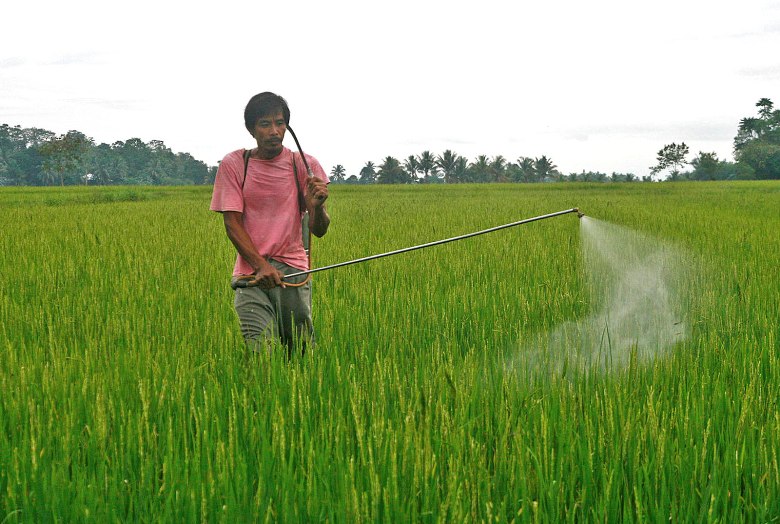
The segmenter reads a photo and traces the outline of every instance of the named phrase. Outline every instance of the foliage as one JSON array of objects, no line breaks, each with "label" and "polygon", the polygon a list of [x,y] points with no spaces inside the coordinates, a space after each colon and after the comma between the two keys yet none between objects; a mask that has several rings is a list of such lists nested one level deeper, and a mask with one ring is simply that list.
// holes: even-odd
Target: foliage
[{"label": "foliage", "polygon": [[374,163],[369,160],[364,167],[360,171],[359,183],[365,184],[372,183],[376,182],[376,169]]},{"label": "foliage", "polygon": [[3,124],[0,128],[0,185],[74,185],[78,184],[103,185],[119,185],[136,184],[155,185],[212,184],[216,174],[216,167],[210,167],[186,153],[173,153],[162,141],[154,140],[147,143],[136,137],[109,145],[104,143],[96,145],[91,138],[78,131],[72,130],[60,136],[45,130]]},{"label": "foliage", "polygon": [[345,181],[345,169],[343,165],[337,164],[331,171],[330,176],[330,180],[335,183],[339,183]]},{"label": "foliage", "polygon": [[753,176],[758,179],[780,179],[780,110],[775,110],[772,101],[767,98],[761,98],[756,105],[759,109],[757,117],[746,117],[740,121],[737,135],[734,141],[734,154],[737,162],[749,166]]},{"label": "foliage", "polygon": [[92,139],[77,131],[70,131],[64,135],[46,142],[39,147],[39,151],[43,158],[43,176],[50,186],[52,182],[57,182],[62,186],[67,178],[69,185],[87,180],[87,173],[80,173],[79,168],[85,164],[84,159],[88,151],[93,145]]},{"label": "foliage", "polygon": [[679,179],[680,170],[687,162],[685,158],[689,152],[689,147],[683,142],[679,144],[673,143],[664,146],[657,154],[657,164],[650,168],[650,173],[654,176],[668,169],[670,170],[669,178],[673,181]]},{"label": "foliage", "polygon": [[426,150],[422,152],[418,158],[417,166],[419,171],[423,174],[423,179],[428,179],[432,176],[437,176],[438,168],[435,155]]},{"label": "foliage", "polygon": [[[356,174],[347,174],[343,165],[338,164],[330,171],[333,183],[359,184],[464,183],[518,182],[523,183],[573,181],[596,182],[652,182],[654,177],[665,172],[667,181],[780,179],[780,113],[769,98],[761,98],[756,105],[759,114],[741,119],[734,143],[735,163],[719,159],[714,152],[700,152],[690,163],[686,159],[690,149],[684,142],[667,144],[657,152],[657,164],[649,169],[652,174],[639,177],[632,173],[606,173],[582,170],[578,173],[562,174],[549,156],[532,157],[520,156],[514,163],[499,155],[492,158],[481,154],[471,161],[449,149],[438,155],[428,150],[416,155],[409,155],[401,162],[391,156],[386,157],[379,171],[371,160]],[[217,166],[208,166],[185,153],[174,154],[162,141],[152,140],[148,144],[137,138],[110,144],[94,144],[91,139],[76,130],[61,136],[38,128],[24,129],[3,124],[0,130],[0,185],[140,184],[147,185],[208,184],[215,180]],[[689,163],[691,170],[681,171]]]},{"label": "foliage", "polygon": [[410,180],[416,181],[418,178],[418,173],[420,170],[420,166],[419,161],[415,155],[409,155],[404,161],[403,166]]},{"label": "foliage", "polygon": [[443,174],[443,179],[444,183],[453,183],[457,178],[457,174],[456,169],[459,156],[447,148],[441,155],[437,156],[435,162],[437,167]]},{"label": "foliage", "polygon": [[389,155],[380,166],[377,175],[377,182],[381,184],[401,184],[411,182],[410,175],[403,168],[399,161],[395,158]]}]

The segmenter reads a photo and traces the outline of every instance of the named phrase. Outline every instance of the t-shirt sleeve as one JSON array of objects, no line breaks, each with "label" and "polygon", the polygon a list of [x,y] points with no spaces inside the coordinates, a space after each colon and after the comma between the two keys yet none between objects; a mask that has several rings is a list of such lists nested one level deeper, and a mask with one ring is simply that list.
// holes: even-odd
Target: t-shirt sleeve
[{"label": "t-shirt sleeve", "polygon": [[[317,159],[307,154],[306,156],[306,160],[314,176],[324,181],[329,184],[330,181],[325,171]],[[300,163],[300,154],[294,154],[294,159],[298,172],[299,183],[301,188],[305,188],[307,183],[308,174],[304,165]]]},{"label": "t-shirt sleeve", "polygon": [[306,155],[306,159],[311,169],[314,176],[321,179],[327,183],[330,183],[329,177],[317,159],[309,155]]},{"label": "t-shirt sleeve", "polygon": [[210,210],[219,212],[232,211],[243,212],[244,208],[243,195],[241,187],[241,180],[243,176],[243,159],[240,155],[234,154],[230,154],[225,156],[218,169],[215,180],[210,208]]},{"label": "t-shirt sleeve", "polygon": [[329,177],[319,162],[316,158],[312,158],[311,165],[312,170],[315,176],[323,180],[327,183],[330,183]]}]

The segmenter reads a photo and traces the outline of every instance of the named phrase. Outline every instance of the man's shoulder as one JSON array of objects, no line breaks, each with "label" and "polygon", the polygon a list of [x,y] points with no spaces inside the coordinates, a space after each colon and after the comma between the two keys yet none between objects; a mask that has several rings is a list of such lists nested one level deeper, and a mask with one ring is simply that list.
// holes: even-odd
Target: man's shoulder
[{"label": "man's shoulder", "polygon": [[222,159],[222,163],[227,163],[231,164],[236,163],[243,163],[243,156],[246,149],[242,148],[237,150],[236,150],[226,154]]},{"label": "man's shoulder", "polygon": [[[329,182],[327,174],[318,159],[314,156],[307,153],[304,153],[306,161],[311,168],[315,176]],[[295,153],[295,157],[300,157],[300,153]]]}]

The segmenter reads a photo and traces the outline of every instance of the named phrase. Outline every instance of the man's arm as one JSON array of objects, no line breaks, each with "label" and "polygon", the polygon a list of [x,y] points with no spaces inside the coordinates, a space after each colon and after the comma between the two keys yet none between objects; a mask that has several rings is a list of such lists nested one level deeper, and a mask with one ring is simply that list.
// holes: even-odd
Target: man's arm
[{"label": "man's arm", "polygon": [[269,288],[277,286],[285,286],[282,279],[283,274],[275,268],[263,257],[259,254],[244,227],[243,222],[243,213],[235,211],[225,211],[222,213],[226,232],[228,237],[235,247],[237,251],[245,261],[251,265],[254,271],[255,278],[248,283],[248,285],[258,285],[264,288]]},{"label": "man's arm", "polygon": [[309,212],[309,228],[312,234],[318,237],[324,236],[327,232],[330,222],[330,218],[325,207],[325,201],[328,197],[328,187],[326,182],[316,177],[309,177],[307,181],[307,190],[305,195],[306,205]]}]

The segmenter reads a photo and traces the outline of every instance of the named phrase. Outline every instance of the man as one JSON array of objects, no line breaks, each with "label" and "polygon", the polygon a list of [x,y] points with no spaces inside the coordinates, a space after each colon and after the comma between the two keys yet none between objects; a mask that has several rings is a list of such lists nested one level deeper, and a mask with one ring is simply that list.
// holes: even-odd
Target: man
[{"label": "man", "polygon": [[[303,244],[303,231],[306,225],[316,237],[323,237],[331,221],[324,205],[328,197],[328,178],[320,163],[308,154],[305,159],[281,144],[289,128],[290,112],[286,101],[275,93],[263,92],[251,98],[244,112],[245,126],[256,142],[256,147],[248,151],[241,149],[227,154],[220,164],[215,181],[210,209],[222,213],[227,236],[236,248],[237,256],[233,272],[234,304],[244,338],[252,350],[271,349],[276,341],[283,342],[290,356],[296,348],[302,352],[315,341],[311,316],[311,288],[309,282],[283,280],[284,275],[308,269],[308,256]],[[306,169],[308,163],[314,176],[309,177]],[[308,211],[308,224],[301,223]],[[248,287],[235,287],[238,280]]]}]

